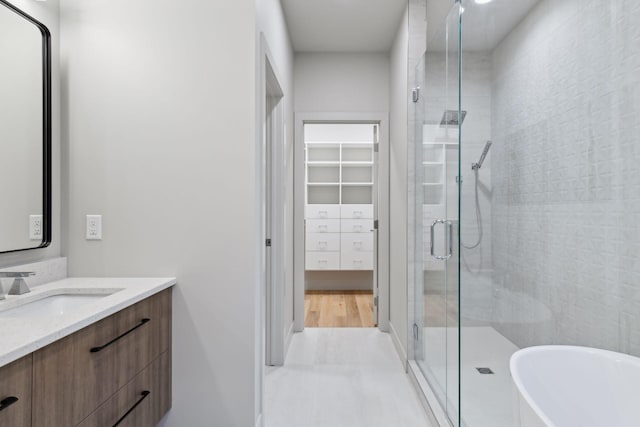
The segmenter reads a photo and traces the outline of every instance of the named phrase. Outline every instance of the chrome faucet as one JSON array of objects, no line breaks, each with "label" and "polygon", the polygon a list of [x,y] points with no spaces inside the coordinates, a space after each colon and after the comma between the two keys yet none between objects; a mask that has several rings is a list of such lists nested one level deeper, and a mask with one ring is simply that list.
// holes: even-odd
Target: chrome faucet
[{"label": "chrome faucet", "polygon": [[[26,283],[25,278],[30,276],[34,276],[36,274],[33,272],[0,272],[0,278],[15,278],[8,294],[11,295],[21,295],[30,292],[30,290]],[[0,299],[4,299],[5,297],[3,294]]]}]

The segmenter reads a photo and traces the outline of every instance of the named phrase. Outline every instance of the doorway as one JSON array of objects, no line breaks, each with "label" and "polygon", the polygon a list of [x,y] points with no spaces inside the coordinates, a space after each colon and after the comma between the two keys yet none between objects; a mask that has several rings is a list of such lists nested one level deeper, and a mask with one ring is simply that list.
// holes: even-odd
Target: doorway
[{"label": "doorway", "polygon": [[263,208],[264,252],[264,283],[265,324],[264,337],[265,362],[267,366],[282,364],[284,360],[285,342],[283,304],[284,270],[283,266],[285,241],[284,236],[284,216],[283,212],[284,200],[284,179],[283,175],[284,163],[284,118],[283,103],[284,93],[272,64],[271,55],[263,40],[264,60],[264,110],[262,160],[262,190],[264,195]]},{"label": "doorway", "polygon": [[296,114],[295,172],[296,176],[295,219],[296,232],[294,309],[296,329],[301,330],[305,327],[378,327],[382,330],[388,325],[388,177],[387,154],[386,117],[374,114],[348,118],[343,116],[312,114],[308,116]]}]

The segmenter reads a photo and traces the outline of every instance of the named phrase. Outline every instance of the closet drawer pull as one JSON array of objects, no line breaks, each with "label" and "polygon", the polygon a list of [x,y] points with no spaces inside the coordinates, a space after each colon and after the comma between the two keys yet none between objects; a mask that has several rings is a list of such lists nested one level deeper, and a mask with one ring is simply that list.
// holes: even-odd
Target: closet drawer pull
[{"label": "closet drawer pull", "polygon": [[0,411],[1,411],[7,408],[18,401],[19,399],[14,396],[10,396],[5,398],[0,401]]},{"label": "closet drawer pull", "polygon": [[138,324],[122,334],[103,345],[91,348],[90,351],[92,353],[100,352],[100,351],[121,339],[122,338],[131,333],[145,324],[151,320],[151,319],[147,318],[143,318]]},{"label": "closet drawer pull", "polygon": [[112,426],[116,427],[124,421],[127,416],[133,411],[134,411],[137,406],[150,394],[150,391],[146,390],[141,392],[141,396],[131,408]]}]

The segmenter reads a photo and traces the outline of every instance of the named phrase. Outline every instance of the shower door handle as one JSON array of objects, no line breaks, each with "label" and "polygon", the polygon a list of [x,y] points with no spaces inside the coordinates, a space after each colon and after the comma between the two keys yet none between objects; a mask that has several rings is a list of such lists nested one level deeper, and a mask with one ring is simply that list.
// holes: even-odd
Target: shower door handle
[{"label": "shower door handle", "polygon": [[[447,260],[452,257],[453,249],[453,224],[451,221],[440,219],[433,221],[430,227],[430,254],[434,259],[441,260]],[[446,241],[448,242],[448,254],[444,256],[435,255],[435,228],[437,224],[442,224],[446,225],[447,233]]]}]

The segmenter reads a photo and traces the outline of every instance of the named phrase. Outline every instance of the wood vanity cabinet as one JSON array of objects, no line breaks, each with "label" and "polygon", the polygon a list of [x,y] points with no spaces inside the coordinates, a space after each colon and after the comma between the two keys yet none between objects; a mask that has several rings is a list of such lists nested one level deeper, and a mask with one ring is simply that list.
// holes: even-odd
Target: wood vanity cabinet
[{"label": "wood vanity cabinet", "polygon": [[167,289],[33,353],[33,427],[62,427],[71,426],[94,427],[113,426],[120,421],[119,426],[154,427],[171,407],[171,289]]},{"label": "wood vanity cabinet", "polygon": [[31,427],[31,415],[32,407],[31,403],[32,365],[32,355],[29,355],[0,368],[0,426],[23,427]]}]

